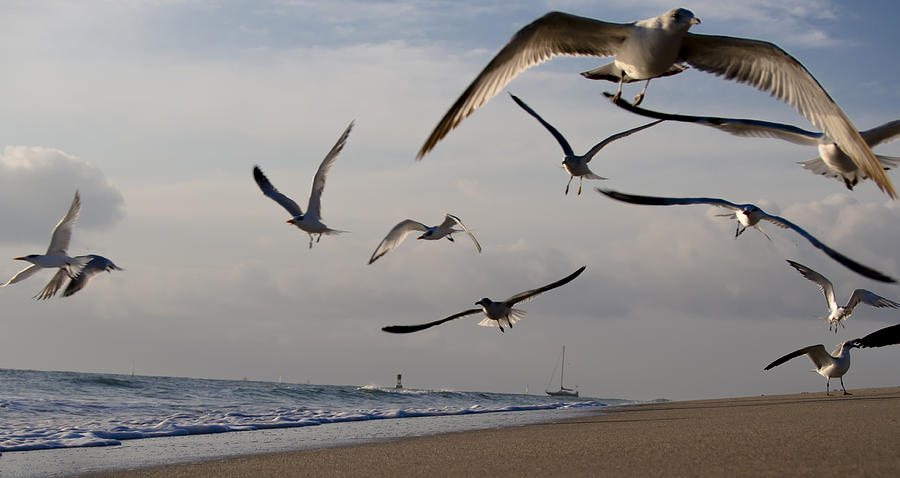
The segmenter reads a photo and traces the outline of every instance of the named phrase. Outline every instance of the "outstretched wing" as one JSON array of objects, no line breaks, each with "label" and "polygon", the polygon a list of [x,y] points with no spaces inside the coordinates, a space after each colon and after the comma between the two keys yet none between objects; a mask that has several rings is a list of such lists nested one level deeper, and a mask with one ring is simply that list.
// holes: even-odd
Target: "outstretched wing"
[{"label": "outstretched wing", "polygon": [[557,129],[547,122],[524,102],[514,95],[510,93],[510,95],[515,102],[544,126],[554,137],[563,149],[565,155],[570,156],[575,155],[570,145],[561,133]]},{"label": "outstretched wing", "polygon": [[458,225],[470,238],[474,244],[479,255],[482,251],[481,247],[475,237],[457,216],[447,213],[446,212],[444,222],[438,227],[443,228],[451,228],[455,225]]},{"label": "outstretched wing", "polygon": [[789,264],[800,272],[807,279],[817,284],[822,291],[826,299],[829,311],[833,311],[838,308],[834,293],[833,284],[826,277],[806,266],[791,260],[786,260]]},{"label": "outstretched wing", "polygon": [[414,332],[426,329],[453,320],[477,314],[483,311],[479,308],[477,309],[469,309],[450,316],[436,321],[417,325],[408,325],[386,326],[381,329],[386,332],[402,334]]},{"label": "outstretched wing", "polygon": [[71,237],[73,228],[79,214],[81,205],[79,193],[77,190],[69,209],[66,214],[55,227],[52,233],[50,244],[47,250],[47,254],[62,255],[67,255],[67,251]]},{"label": "outstretched wing", "polygon": [[865,289],[856,289],[852,294],[845,308],[851,309],[855,308],[860,302],[880,308],[888,307],[893,308],[900,308],[900,303],[894,301],[883,297]]},{"label": "outstretched wing", "polygon": [[826,245],[797,225],[781,217],[767,214],[760,210],[761,214],[761,219],[771,222],[782,227],[792,229],[805,238],[815,247],[819,249],[838,262],[860,274],[875,280],[892,283],[897,281],[896,280],[880,272],[854,261]]},{"label": "outstretched wing", "polygon": [[564,285],[573,280],[585,270],[586,266],[582,266],[576,271],[562,279],[542,287],[535,289],[522,292],[512,296],[503,301],[504,305],[508,307],[511,307],[517,303],[530,300],[542,293],[561,286]]},{"label": "outstretched wing", "polygon": [[632,25],[611,23],[558,12],[550,12],[519,30],[481,72],[450,108],[434,129],[418,153],[417,160],[421,158],[464,119],[494,96],[522,71],[558,55],[607,57],[614,55],[616,49],[632,32]]},{"label": "outstretched wing", "polygon": [[307,215],[316,220],[323,218],[323,211],[321,205],[321,197],[324,190],[327,175],[337,159],[339,154],[343,148],[354,125],[352,120],[340,137],[321,163],[314,178],[307,209]]},{"label": "outstretched wing", "polygon": [[871,333],[860,339],[855,339],[853,342],[858,346],[863,348],[878,347],[893,345],[900,343],[900,324],[895,325],[883,328]]},{"label": "outstretched wing", "polygon": [[285,208],[292,217],[300,216],[303,214],[301,209],[295,201],[278,191],[270,182],[258,166],[254,166],[253,171],[254,179],[264,195],[270,198]]},{"label": "outstretched wing", "polygon": [[611,99],[618,107],[639,115],[664,120],[693,123],[715,128],[732,135],[746,137],[763,137],[781,139],[795,144],[817,146],[822,138],[822,133],[808,131],[791,125],[750,119],[743,119],[672,114],[649,110],[635,106],[621,98],[613,99],[614,95],[604,91],[604,95]]},{"label": "outstretched wing", "polygon": [[367,264],[371,264],[376,260],[393,249],[403,241],[410,232],[415,231],[426,231],[427,227],[420,222],[409,219],[405,219],[394,226],[376,248]]},{"label": "outstretched wing", "polygon": [[588,162],[602,149],[607,145],[612,142],[658,124],[664,120],[658,120],[618,133],[614,134],[608,137],[594,146],[585,154],[586,162]]},{"label": "outstretched wing", "polygon": [[818,369],[827,364],[829,360],[834,360],[821,343],[817,345],[809,346],[790,353],[774,361],[765,367],[764,370],[768,370],[784,363],[794,358],[804,355],[808,355],[811,360]]},{"label": "outstretched wing", "polygon": [[703,204],[727,208],[733,210],[739,210],[740,206],[734,203],[721,199],[715,198],[695,197],[681,198],[659,197],[635,195],[627,194],[607,189],[595,188],[596,191],[614,199],[625,202],[642,205],[692,205]]},{"label": "outstretched wing", "polygon": [[893,141],[900,137],[900,120],[895,120],[865,131],[861,131],[860,134],[870,147],[874,147],[880,144]]},{"label": "outstretched wing", "polygon": [[803,65],[793,57],[772,43],[732,37],[704,35],[687,33],[682,41],[680,56],[685,61],[699,70],[752,86],[768,93],[793,107],[820,129],[844,151],[859,168],[875,181],[879,188],[893,198],[897,197],[896,191],[871,150],[847,116]]},{"label": "outstretched wing", "polygon": [[66,288],[63,292],[63,297],[68,297],[81,290],[87,285],[91,278],[100,273],[105,271],[110,272],[114,270],[123,270],[108,259],[102,256],[96,255],[90,255],[86,256],[80,256],[77,258],[84,258],[90,260],[72,279]]},{"label": "outstretched wing", "polygon": [[0,284],[0,287],[4,287],[14,283],[16,283],[26,279],[34,274],[42,268],[34,264],[31,264],[19,272],[10,279],[4,284]]},{"label": "outstretched wing", "polygon": [[34,299],[41,300],[47,299],[55,295],[65,282],[68,277],[68,274],[65,268],[60,268],[40,292],[33,297]]}]

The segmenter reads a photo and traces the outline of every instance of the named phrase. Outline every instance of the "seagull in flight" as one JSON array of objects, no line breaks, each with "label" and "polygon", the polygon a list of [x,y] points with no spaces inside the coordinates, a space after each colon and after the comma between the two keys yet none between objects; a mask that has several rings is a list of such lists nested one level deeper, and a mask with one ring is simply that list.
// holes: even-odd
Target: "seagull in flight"
[{"label": "seagull in flight", "polygon": [[900,303],[885,298],[865,289],[858,289],[854,290],[845,306],[841,307],[836,301],[832,282],[821,274],[801,264],[791,260],[786,260],[789,264],[800,272],[807,279],[817,284],[824,294],[829,310],[829,315],[821,318],[829,323],[829,329],[837,333],[838,325],[844,327],[843,320],[848,319],[860,302],[877,307],[887,307],[896,308],[900,307]]},{"label": "seagull in flight", "polygon": [[[475,237],[457,216],[447,213],[442,224],[435,226],[429,226],[411,219],[406,219],[395,225],[377,247],[367,264],[371,264],[376,260],[396,247],[413,231],[419,231],[423,232],[416,240],[438,240],[445,237],[453,243],[452,233],[464,232],[470,237],[480,255],[482,249]],[[455,229],[456,225],[462,229]]]},{"label": "seagull in flight", "polygon": [[402,334],[420,331],[452,320],[483,313],[485,317],[477,325],[490,327],[494,326],[499,327],[500,332],[504,332],[504,324],[510,328],[525,315],[526,311],[512,307],[518,303],[530,300],[542,293],[561,286],[573,280],[583,272],[587,266],[583,266],[573,273],[562,279],[542,287],[516,294],[502,301],[495,302],[488,298],[483,298],[476,302],[480,307],[466,310],[436,321],[415,325],[408,325],[386,326],[381,329],[386,332]]},{"label": "seagull in flight", "polygon": [[588,164],[599,151],[612,142],[660,123],[662,119],[612,135],[595,145],[584,155],[576,155],[564,136],[554,127],[546,121],[525,103],[515,95],[509,94],[518,105],[532,116],[550,132],[561,146],[565,155],[561,165],[570,174],[570,178],[565,189],[567,195],[572,180],[578,176],[580,180],[577,195],[581,194],[583,179],[592,179],[603,180],[607,179],[593,173],[589,168]]},{"label": "seagull in flight", "polygon": [[882,347],[884,346],[900,344],[900,324],[899,324],[883,328],[871,333],[860,339],[854,339],[853,342],[858,347],[865,348]]},{"label": "seagull in flight", "polygon": [[[841,180],[850,191],[862,180],[869,178],[835,142],[823,133],[808,131],[791,125],[757,120],[672,114],[649,110],[637,107],[621,99],[611,99],[615,96],[604,91],[605,96],[609,98],[619,107],[639,115],[657,119],[693,123],[711,127],[736,136],[777,138],[796,144],[814,146],[818,147],[819,157],[797,163],[813,173]],[[868,130],[858,132],[870,149],[881,144],[893,141],[900,137],[900,120],[894,120]],[[897,168],[900,163],[900,158],[875,154],[876,158],[885,171]]]},{"label": "seagull in flight", "polygon": [[73,276],[85,263],[82,259],[70,257],[67,251],[70,241],[73,228],[80,212],[81,204],[79,193],[77,190],[69,209],[66,214],[53,229],[50,244],[45,254],[33,254],[14,258],[14,260],[23,260],[32,264],[20,271],[0,287],[4,287],[24,280],[43,268],[59,268],[57,272],[48,283],[34,298],[39,299],[45,299],[53,296],[64,283],[67,278]]},{"label": "seagull in flight", "polygon": [[296,202],[278,191],[270,182],[258,166],[254,166],[253,171],[254,179],[264,195],[270,198],[285,208],[292,217],[285,222],[292,224],[309,234],[309,249],[313,247],[313,234],[317,235],[316,242],[320,241],[322,234],[331,235],[347,232],[328,228],[322,221],[322,214],[321,199],[328,173],[336,161],[347,140],[354,123],[351,122],[321,163],[314,177],[306,213],[305,215]]},{"label": "seagull in flight", "polygon": [[826,395],[830,395],[829,391],[830,381],[831,378],[839,378],[844,395],[851,395],[846,390],[842,381],[842,377],[850,369],[850,349],[860,346],[855,340],[849,340],[837,345],[837,347],[830,355],[822,344],[808,346],[790,353],[778,359],[766,366],[764,370],[769,370],[794,358],[805,355],[810,359],[816,368],[814,371],[826,378]]},{"label": "seagull in flight", "polygon": [[677,74],[686,69],[686,63],[701,71],[749,85],[770,94],[793,107],[832,140],[890,197],[896,198],[897,194],[880,164],[849,118],[800,62],[773,43],[734,37],[693,34],[687,31],[700,21],[690,10],[675,8],[659,16],[625,24],[613,23],[557,12],[550,12],[520,29],[479,74],[444,115],[418,152],[417,159],[424,157],[444,136],[501,90],[517,75],[528,68],[560,55],[577,56],[615,57],[615,61],[582,74],[586,77],[619,82],[618,98],[624,83],[646,80],[643,90],[635,99],[635,105],[640,103],[650,79]]},{"label": "seagull in flight", "polygon": [[84,288],[88,283],[92,277],[103,272],[121,271],[125,270],[119,267],[107,258],[99,255],[89,254],[91,255],[78,256],[77,259],[82,259],[87,261],[83,268],[72,278],[63,293],[63,297],[70,296]]},{"label": "seagull in flight", "polygon": [[[784,218],[767,213],[754,204],[736,204],[723,199],[699,197],[695,198],[674,198],[632,195],[604,189],[596,188],[598,192],[614,199],[634,204],[647,205],[690,205],[703,204],[730,209],[738,222],[735,237],[739,236],[747,227],[753,227],[759,230],[768,238],[769,237],[759,226],[759,221],[764,220],[772,223],[780,227],[793,230],[809,241],[813,246],[821,250],[833,259],[858,273],[872,279],[884,282],[896,282],[896,280],[877,271],[854,261],[826,245],[800,227]],[[723,214],[720,216],[732,216],[732,214]]]}]

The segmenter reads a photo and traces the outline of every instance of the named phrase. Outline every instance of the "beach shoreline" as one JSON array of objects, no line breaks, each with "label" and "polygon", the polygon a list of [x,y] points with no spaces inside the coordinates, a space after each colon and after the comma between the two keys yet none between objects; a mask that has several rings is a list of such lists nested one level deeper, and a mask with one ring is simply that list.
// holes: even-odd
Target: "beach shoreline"
[{"label": "beach shoreline", "polygon": [[589,415],[544,423],[395,439],[355,445],[251,455],[183,464],[79,475],[94,478],[169,477],[322,476],[598,476],[701,476],[814,476],[897,476],[900,472],[900,387],[851,390],[853,395],[814,393],[642,404],[611,408]]}]

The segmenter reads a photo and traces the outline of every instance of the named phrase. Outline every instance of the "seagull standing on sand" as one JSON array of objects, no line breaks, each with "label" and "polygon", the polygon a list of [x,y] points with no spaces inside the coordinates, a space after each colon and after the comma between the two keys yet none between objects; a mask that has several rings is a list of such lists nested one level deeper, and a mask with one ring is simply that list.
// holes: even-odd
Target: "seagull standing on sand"
[{"label": "seagull standing on sand", "polygon": [[67,277],[74,275],[83,264],[83,260],[69,256],[67,251],[71,238],[73,228],[79,214],[81,205],[79,194],[77,190],[69,209],[66,214],[53,229],[50,244],[45,254],[33,254],[14,258],[14,260],[23,260],[32,264],[19,272],[0,287],[4,287],[24,280],[43,268],[59,268],[57,272],[47,284],[34,298],[39,299],[45,299],[53,296],[63,284]]},{"label": "seagull standing on sand", "polygon": [[111,272],[115,270],[120,271],[124,270],[116,265],[110,260],[102,256],[92,254],[84,256],[78,256],[77,259],[83,259],[88,261],[84,266],[70,281],[63,293],[63,297],[70,296],[84,288],[88,283],[92,277],[103,272]]},{"label": "seagull standing on sand", "polygon": [[321,197],[324,189],[327,176],[346,142],[354,123],[352,121],[321,163],[314,177],[306,214],[302,210],[295,201],[278,191],[269,181],[258,166],[254,166],[253,171],[254,179],[264,195],[272,199],[286,209],[293,216],[285,222],[294,225],[308,234],[310,239],[309,248],[313,247],[313,234],[317,234],[316,243],[320,240],[322,235],[332,235],[347,232],[331,229],[321,221],[322,217]]},{"label": "seagull standing on sand", "polygon": [[[414,231],[421,231],[424,233],[417,238],[417,240],[438,240],[445,237],[453,243],[452,233],[465,232],[473,242],[477,251],[480,255],[482,249],[475,237],[462,222],[457,216],[447,213],[442,224],[435,226],[427,226],[417,221],[410,219],[406,219],[395,225],[377,247],[367,264],[371,264],[376,260],[396,247],[405,239],[408,234]],[[462,229],[456,229],[455,226],[459,226]]]},{"label": "seagull standing on sand", "polygon": [[885,298],[865,289],[858,289],[854,290],[845,306],[841,307],[836,302],[833,285],[829,279],[808,267],[791,260],[786,260],[789,264],[800,272],[807,279],[817,284],[825,296],[829,310],[829,315],[821,318],[829,323],[829,329],[837,333],[838,325],[844,327],[843,320],[848,319],[860,302],[877,307],[887,307],[896,308],[900,307],[900,303]]},{"label": "seagull standing on sand", "polygon": [[[621,99],[613,99],[614,104],[635,114],[656,119],[693,123],[711,127],[736,136],[778,138],[795,144],[816,146],[820,156],[809,160],[798,162],[804,168],[816,174],[838,179],[850,190],[860,181],[869,178],[832,139],[822,133],[809,131],[790,125],[757,120],[672,114],[649,110],[634,106]],[[895,120],[865,131],[860,131],[859,134],[870,148],[895,140],[900,136],[900,120]],[[900,158],[875,154],[883,170],[895,169],[900,163]],[[604,92],[604,95],[612,99],[614,95]]]},{"label": "seagull standing on sand", "polygon": [[594,174],[589,168],[588,164],[599,151],[612,142],[660,123],[662,119],[610,136],[594,146],[584,155],[576,155],[564,136],[555,128],[547,122],[524,102],[514,95],[510,94],[513,100],[547,129],[554,137],[562,148],[565,156],[561,164],[570,175],[570,179],[565,189],[565,194],[568,193],[570,184],[573,178],[578,176],[580,180],[577,195],[581,194],[583,179],[590,179],[605,180],[606,178]]},{"label": "seagull standing on sand", "polygon": [[826,378],[826,395],[829,395],[830,378],[839,378],[844,395],[851,395],[846,390],[842,381],[842,377],[850,369],[850,349],[860,346],[852,339],[839,344],[835,350],[830,355],[826,350],[822,344],[810,346],[792,352],[778,359],[766,366],[764,370],[768,370],[794,358],[804,355],[808,356],[816,368],[814,371]]},{"label": "seagull standing on sand", "polygon": [[616,98],[620,95],[623,83],[646,80],[643,90],[635,99],[635,105],[640,103],[650,79],[677,74],[686,69],[682,61],[699,70],[752,86],[768,93],[793,107],[827,135],[890,197],[895,198],[897,194],[873,153],[847,116],[803,65],[793,57],[772,43],[733,37],[691,34],[688,29],[701,21],[684,8],[675,8],[659,16],[626,24],[611,23],[558,12],[550,12],[519,30],[488,64],[445,114],[425,142],[417,155],[419,160],[465,118],[494,96],[522,71],[559,55],[579,56],[616,57],[613,62],[582,74],[589,78],[619,82]]},{"label": "seagull standing on sand", "polygon": [[515,304],[528,301],[542,293],[561,286],[573,280],[585,270],[585,265],[571,274],[560,280],[539,288],[518,293],[502,301],[496,302],[488,298],[484,298],[474,303],[481,308],[469,309],[439,320],[422,324],[412,325],[387,326],[382,328],[383,331],[393,333],[410,333],[426,329],[449,321],[482,313],[486,316],[477,325],[491,327],[499,327],[500,332],[504,332],[504,324],[510,328],[525,315],[526,311],[513,308]]},{"label": "seagull standing on sand", "polygon": [[[872,279],[884,282],[896,282],[896,280],[877,271],[854,261],[826,245],[797,225],[781,217],[768,214],[757,206],[752,204],[736,204],[722,199],[701,197],[695,198],[674,198],[632,195],[604,189],[596,188],[596,191],[617,200],[642,205],[690,205],[703,204],[731,209],[738,222],[735,237],[737,237],[748,227],[755,227],[768,238],[764,231],[759,226],[759,221],[764,220],[783,228],[791,229],[806,239],[815,247],[819,249],[838,262],[856,272]],[[719,216],[732,217],[732,214],[723,214]]]}]

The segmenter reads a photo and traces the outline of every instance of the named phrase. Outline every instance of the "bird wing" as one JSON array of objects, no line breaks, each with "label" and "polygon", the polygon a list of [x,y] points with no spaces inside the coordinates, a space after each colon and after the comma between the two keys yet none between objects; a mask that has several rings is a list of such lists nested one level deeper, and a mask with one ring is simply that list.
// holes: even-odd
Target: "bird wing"
[{"label": "bird wing", "polygon": [[819,249],[838,262],[862,275],[878,281],[894,283],[896,280],[880,272],[859,263],[842,254],[826,245],[800,227],[784,218],[778,216],[770,215],[760,210],[761,214],[761,219],[771,222],[781,227],[792,229],[805,238],[815,247]]},{"label": "bird wing", "polygon": [[806,347],[790,353],[774,361],[765,367],[764,370],[768,370],[784,363],[792,359],[803,355],[807,355],[817,368],[820,369],[834,359],[826,350],[822,344],[815,345]]},{"label": "bird wing", "polygon": [[880,347],[890,345],[894,345],[900,343],[900,324],[895,325],[883,328],[871,333],[860,339],[855,339],[853,342],[859,347],[865,348],[876,347]]},{"label": "bird wing", "polygon": [[337,159],[339,154],[343,148],[354,125],[352,120],[340,137],[321,163],[315,175],[307,208],[307,215],[316,220],[322,219],[321,197],[324,190],[327,175]]},{"label": "bird wing", "polygon": [[50,243],[46,254],[63,255],[67,255],[67,251],[71,237],[74,225],[79,215],[81,205],[79,192],[77,190],[69,209],[66,214],[55,227],[52,233]]},{"label": "bird wing", "polygon": [[900,120],[895,120],[876,127],[866,131],[861,131],[860,134],[871,148],[880,144],[893,141],[900,137]]},{"label": "bird wing", "polygon": [[426,329],[452,320],[477,314],[483,311],[480,307],[476,309],[469,309],[436,321],[417,325],[407,325],[387,326],[382,328],[383,331],[391,333],[410,333]]},{"label": "bird wing", "polygon": [[34,296],[35,299],[42,300],[47,299],[55,295],[62,286],[68,277],[68,274],[65,268],[59,268],[57,272],[39,293]]},{"label": "bird wing", "polygon": [[614,134],[608,137],[594,146],[585,154],[586,162],[588,162],[603,148],[610,143],[617,140],[628,136],[632,134],[653,126],[663,121],[662,119],[639,126],[619,133]]},{"label": "bird wing", "polygon": [[4,284],[0,284],[0,287],[4,287],[14,283],[16,283],[26,279],[42,268],[34,264],[31,264],[19,272],[10,279]]},{"label": "bird wing", "polygon": [[868,290],[864,289],[856,289],[852,294],[845,308],[851,310],[861,302],[876,307],[882,308],[886,307],[895,308],[900,308],[900,303],[894,301],[883,297]]},{"label": "bird wing", "polygon": [[606,189],[596,188],[596,191],[614,199],[635,204],[646,205],[689,205],[704,204],[736,210],[742,209],[736,204],[722,199],[701,197],[689,198],[681,198],[659,197],[635,195],[628,194]]},{"label": "bird wing", "polygon": [[253,171],[254,179],[264,195],[270,198],[285,208],[292,217],[302,216],[302,210],[295,201],[278,191],[270,182],[258,166],[254,166]]},{"label": "bird wing", "polygon": [[758,120],[673,114],[654,111],[634,106],[621,98],[615,99],[613,95],[604,91],[604,95],[611,99],[613,103],[621,108],[642,116],[666,120],[699,124],[711,127],[736,136],[747,137],[761,137],[781,139],[795,144],[817,146],[824,134],[805,130],[791,125]]},{"label": "bird wing", "polygon": [[457,216],[447,213],[446,212],[444,222],[438,227],[443,228],[447,227],[451,228],[455,225],[459,225],[462,229],[470,238],[474,244],[478,253],[481,253],[482,251],[481,247],[475,237]]},{"label": "bird wing", "polygon": [[518,74],[528,68],[560,55],[605,57],[614,55],[617,47],[631,34],[633,26],[600,21],[559,12],[550,12],[519,30],[481,72],[450,108],[434,129],[418,153],[417,159],[421,159],[428,152],[446,135],[464,119],[494,96]]},{"label": "bird wing", "polygon": [[91,278],[100,273],[105,271],[118,270],[123,270],[117,266],[110,260],[102,256],[96,255],[89,255],[87,256],[78,256],[81,258],[90,259],[87,263],[72,279],[66,288],[63,292],[63,297],[67,297],[72,295],[82,289],[87,285]]},{"label": "bird wing", "polygon": [[563,149],[565,155],[573,157],[574,153],[570,145],[561,133],[557,129],[547,122],[524,102],[514,95],[510,93],[510,95],[515,102],[523,109],[536,119],[540,123],[551,133]]},{"label": "bird wing", "polygon": [[376,260],[394,248],[402,242],[411,231],[427,231],[427,227],[420,222],[409,219],[405,219],[394,226],[376,248],[367,264],[371,264]]},{"label": "bird wing", "polygon": [[831,313],[838,308],[835,298],[833,286],[830,280],[819,273],[806,266],[791,260],[786,260],[789,264],[800,272],[807,279],[817,284],[822,291],[826,299],[829,310]]},{"label": "bird wing", "polygon": [[834,141],[878,186],[892,198],[898,197],[896,191],[868,145],[847,116],[803,65],[793,57],[772,43],[731,37],[687,33],[682,41],[680,55],[683,60],[699,70],[752,86],[768,93],[793,107]]},{"label": "bird wing", "polygon": [[542,287],[535,289],[522,292],[512,296],[503,301],[503,304],[507,307],[511,307],[517,303],[530,300],[542,293],[561,286],[573,280],[585,270],[586,266],[582,266],[576,271],[562,279]]}]

